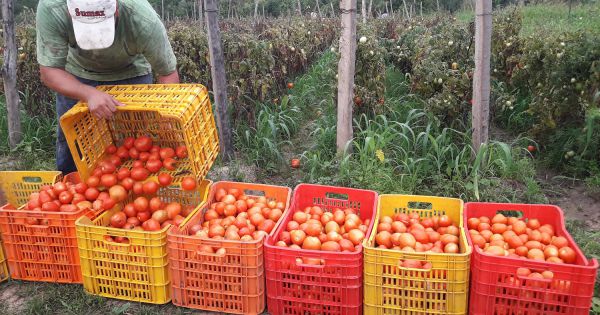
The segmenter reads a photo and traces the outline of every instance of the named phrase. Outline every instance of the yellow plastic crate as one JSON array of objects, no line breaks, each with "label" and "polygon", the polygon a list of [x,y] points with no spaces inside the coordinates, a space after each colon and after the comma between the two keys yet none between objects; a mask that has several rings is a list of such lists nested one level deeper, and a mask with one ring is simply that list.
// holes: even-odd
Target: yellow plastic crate
[{"label": "yellow plastic crate", "polygon": [[[119,107],[111,120],[96,119],[89,111],[86,103],[79,103],[61,117],[60,123],[76,165],[82,179],[87,179],[99,161],[104,158],[106,148],[110,145],[120,145],[125,138],[149,135],[158,146],[175,148],[181,145],[187,145],[188,157],[178,164],[176,170],[169,172],[175,178],[175,182],[191,172],[200,180],[205,177],[217,156],[219,150],[217,130],[207,90],[204,86],[196,84],[171,84],[169,85],[135,85],[101,86],[97,88],[111,95],[126,106]],[[130,166],[131,161],[124,166]]]},{"label": "yellow plastic crate", "polygon": [[0,244],[0,282],[4,282],[5,281],[9,278],[9,274],[7,262],[6,258],[2,244]]},{"label": "yellow plastic crate", "polygon": [[[375,248],[375,237],[377,233],[373,233],[363,242],[364,250],[364,313],[376,315],[383,314],[466,314],[467,306],[469,279],[469,265],[471,250],[467,242],[462,219],[463,201],[459,199],[436,197],[404,195],[380,195],[374,230],[382,216],[392,216],[396,213],[406,213],[417,212],[422,217],[428,217],[446,214],[460,227],[460,235],[459,240],[460,254],[410,253],[393,250]],[[430,262],[432,266],[431,270],[416,269],[401,267],[400,262],[406,259],[411,259]]]},{"label": "yellow plastic crate", "polygon": [[[93,221],[84,216],[75,222],[76,226],[84,288],[88,293],[105,297],[146,303],[161,304],[168,303],[171,299],[170,279],[168,269],[167,244],[167,233],[171,225],[155,232],[137,231],[120,229],[109,227],[110,217],[119,209],[115,209],[101,215]],[[184,224],[206,203],[211,182],[204,179],[195,192],[187,192],[174,187],[162,188],[157,192],[161,200],[178,202],[185,206],[194,206],[195,210],[190,214],[182,224]],[[117,237],[121,236],[129,239],[129,244],[116,243],[106,240],[106,236]]]},{"label": "yellow plastic crate", "polygon": [[31,193],[38,192],[43,185],[51,185],[62,179],[61,172],[55,171],[4,171],[0,173],[0,205],[3,205],[7,203],[15,207],[20,207],[29,201],[29,197]]}]

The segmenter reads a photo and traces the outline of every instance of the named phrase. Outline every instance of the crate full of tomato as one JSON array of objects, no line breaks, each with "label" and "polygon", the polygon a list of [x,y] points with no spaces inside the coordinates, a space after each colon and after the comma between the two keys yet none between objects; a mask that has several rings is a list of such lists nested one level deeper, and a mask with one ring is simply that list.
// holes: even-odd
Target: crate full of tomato
[{"label": "crate full of tomato", "polygon": [[362,241],[370,235],[376,211],[377,193],[373,191],[338,187],[299,184],[294,191],[289,212],[284,217],[271,238],[267,238],[265,255],[267,295],[267,303],[270,314],[361,314],[363,297],[363,253]]},{"label": "crate full of tomato", "polygon": [[588,314],[592,301],[598,264],[596,259],[588,260],[568,233],[565,228],[562,210],[556,206],[541,205],[483,203],[466,203],[465,208],[464,222],[469,231],[469,242],[474,248],[472,259],[472,280],[470,298],[470,314],[532,314],[567,315]]},{"label": "crate full of tomato", "polygon": [[111,209],[116,204],[105,191],[102,195],[88,192],[87,187],[68,181],[63,182],[60,172],[0,172],[0,185],[2,192],[8,203],[0,209],[0,227],[12,278],[22,280],[67,283],[82,283],[75,227],[75,221],[82,216],[93,218],[106,209]]},{"label": "crate full of tomato", "polygon": [[463,201],[459,199],[438,197],[403,195],[380,195],[374,231],[364,243],[365,259],[364,277],[365,293],[365,314],[465,314],[467,310],[469,279],[469,260],[471,253],[462,224]]},{"label": "crate full of tomato", "polygon": [[177,306],[221,312],[241,314],[261,314],[265,307],[265,289],[264,240],[273,233],[288,209],[292,189],[277,186],[232,182],[217,182],[212,186],[209,202],[182,227],[171,229],[168,234],[169,266],[172,282],[172,302]]}]

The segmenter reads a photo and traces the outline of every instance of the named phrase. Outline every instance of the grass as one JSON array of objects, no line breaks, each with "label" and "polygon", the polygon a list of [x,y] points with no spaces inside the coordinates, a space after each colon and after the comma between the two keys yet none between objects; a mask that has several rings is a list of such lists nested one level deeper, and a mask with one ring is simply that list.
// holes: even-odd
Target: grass
[{"label": "grass", "polygon": [[[569,9],[567,4],[548,4],[528,5],[523,8],[523,26],[521,34],[526,36],[540,32],[560,32],[569,31],[600,32],[600,1],[593,1],[588,4],[574,4],[569,15]],[[462,11],[457,14],[458,19],[464,22],[468,22],[473,20],[474,14],[472,11]]]},{"label": "grass", "polygon": [[54,162],[57,121],[55,117],[51,118],[42,116],[31,117],[21,110],[21,124],[23,135],[22,142],[12,151],[8,144],[8,128],[6,106],[3,96],[0,100],[0,170],[12,169],[27,170],[50,170],[55,169],[55,162]]}]

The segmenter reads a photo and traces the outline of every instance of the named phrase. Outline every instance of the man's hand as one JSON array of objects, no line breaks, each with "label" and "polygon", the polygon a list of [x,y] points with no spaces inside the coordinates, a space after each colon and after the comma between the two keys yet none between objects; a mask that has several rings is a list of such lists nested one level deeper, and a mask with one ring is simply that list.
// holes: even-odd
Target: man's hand
[{"label": "man's hand", "polygon": [[116,109],[117,106],[125,106],[116,100],[110,95],[106,93],[99,91],[95,89],[90,89],[90,93],[86,100],[89,109],[91,113],[95,116],[100,119],[107,119],[111,118]]}]

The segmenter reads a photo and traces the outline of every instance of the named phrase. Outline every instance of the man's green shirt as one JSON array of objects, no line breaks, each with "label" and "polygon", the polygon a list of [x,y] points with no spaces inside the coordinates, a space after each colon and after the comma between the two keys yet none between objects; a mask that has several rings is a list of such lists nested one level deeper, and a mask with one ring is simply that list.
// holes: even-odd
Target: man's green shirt
[{"label": "man's green shirt", "polygon": [[41,0],[38,5],[36,20],[37,40],[37,57],[39,65],[56,68],[63,68],[73,75],[87,79],[99,81],[114,81],[126,79],[151,73],[152,69],[159,75],[166,75],[176,71],[176,59],[168,39],[165,28],[156,12],[146,0],[118,0],[118,16],[116,20],[115,38],[113,44],[106,49],[94,50],[83,50],[78,47],[75,39],[72,22],[67,7],[66,0]]}]

